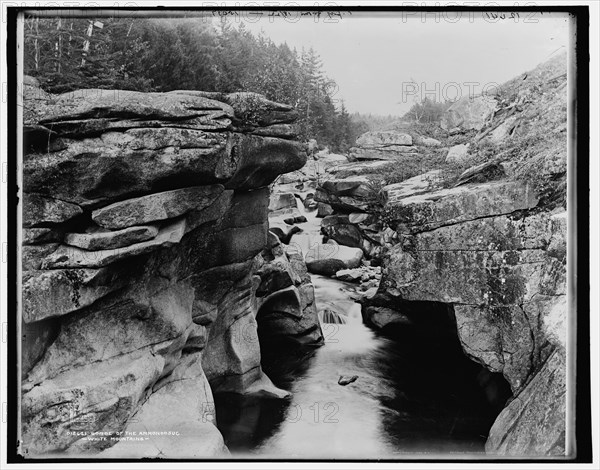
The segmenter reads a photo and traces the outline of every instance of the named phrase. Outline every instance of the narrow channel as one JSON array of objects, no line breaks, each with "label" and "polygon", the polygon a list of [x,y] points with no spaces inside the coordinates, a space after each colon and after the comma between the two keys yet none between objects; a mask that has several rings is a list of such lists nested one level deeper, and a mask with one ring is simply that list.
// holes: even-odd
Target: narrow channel
[{"label": "narrow channel", "polygon": [[[263,368],[276,385],[293,393],[291,400],[281,400],[225,394],[215,395],[217,424],[231,453],[237,457],[306,458],[343,458],[380,459],[422,455],[434,449],[441,454],[482,453],[489,429],[502,406],[507,392],[501,379],[464,356],[456,335],[453,312],[431,306],[423,306],[423,319],[410,326],[376,332],[363,323],[360,304],[355,302],[355,285],[318,275],[311,275],[319,311],[328,310],[326,318],[319,314],[325,345],[305,355],[282,352],[263,360]],[[294,236],[290,245],[305,252],[320,239],[320,221],[314,212],[307,212],[299,205],[308,222],[297,224],[304,230]],[[344,385],[337,382],[355,378],[354,382]],[[270,345],[261,343],[262,351]]]}]

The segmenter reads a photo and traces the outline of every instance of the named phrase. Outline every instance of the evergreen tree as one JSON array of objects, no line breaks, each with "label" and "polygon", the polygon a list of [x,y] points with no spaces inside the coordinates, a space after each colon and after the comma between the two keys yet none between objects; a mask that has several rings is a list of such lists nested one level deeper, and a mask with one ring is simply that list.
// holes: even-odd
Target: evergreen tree
[{"label": "evergreen tree", "polygon": [[267,98],[295,106],[299,115],[300,137],[305,140],[315,138],[321,146],[327,146],[333,151],[346,151],[365,127],[364,122],[352,120],[343,103],[336,109],[332,92],[338,87],[323,73],[323,61],[312,47],[299,53],[285,44],[276,44],[262,33],[255,37],[243,24],[236,26],[225,19],[213,23],[199,18],[173,20],[128,18],[67,18],[45,19],[29,17],[25,23],[25,73],[39,78],[42,85],[48,92],[59,93],[81,88],[105,88],[147,91],[168,91],[178,89],[190,89],[225,92],[252,91],[264,94]]}]

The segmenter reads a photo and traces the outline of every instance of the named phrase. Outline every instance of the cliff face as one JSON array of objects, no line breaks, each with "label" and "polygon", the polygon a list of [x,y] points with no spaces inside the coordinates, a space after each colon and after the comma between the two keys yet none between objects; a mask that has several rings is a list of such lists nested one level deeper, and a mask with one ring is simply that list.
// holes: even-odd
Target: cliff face
[{"label": "cliff face", "polygon": [[[459,338],[465,354],[494,372],[502,373],[511,386],[514,398],[500,415],[491,431],[486,448],[489,453],[525,455],[564,454],[565,407],[566,253],[566,212],[527,214],[539,201],[529,188],[519,183],[502,181],[486,184],[465,186],[458,190],[442,190],[421,196],[413,196],[397,201],[392,211],[399,242],[387,251],[380,290],[403,301],[434,301],[453,304]],[[536,395],[536,390],[543,390],[543,396]]]},{"label": "cliff face", "polygon": [[[286,392],[275,387],[261,369],[256,317],[260,307],[263,316],[270,314],[268,303],[300,291],[295,312],[306,329],[313,328],[312,345],[322,342],[318,321],[308,306],[315,300],[309,279],[294,279],[295,272],[287,257],[267,275],[263,250],[268,249],[269,184],[280,174],[296,170],[304,166],[306,155],[294,138],[294,110],[251,93],[223,94],[196,92],[142,93],[117,90],[82,90],[58,96],[47,95],[27,78],[24,103],[25,155],[23,164],[22,389],[22,453],[28,457],[62,450],[74,454],[103,451],[102,457],[204,457],[228,451],[214,423],[213,390],[286,396]],[[110,440],[126,431],[163,432],[140,443]],[[297,334],[296,325],[283,325],[278,335]],[[269,281],[283,279],[281,272],[291,273],[289,283]],[[94,440],[83,436],[95,432],[107,434]]]},{"label": "cliff face", "polygon": [[[433,172],[383,188],[383,219],[392,235],[384,245],[382,282],[377,295],[381,299],[396,299],[388,306],[397,307],[396,315],[373,305],[365,309],[366,320],[374,324],[402,322],[402,303],[417,301],[442,302],[453,306],[459,338],[465,354],[494,372],[501,372],[511,387],[513,395],[491,429],[486,446],[487,453],[528,457],[558,455],[571,451],[566,446],[566,335],[568,320],[566,293],[566,243],[567,217],[565,196],[566,174],[566,58],[561,55],[535,70],[504,85],[495,99],[498,107],[482,109],[458,103],[451,108],[444,121],[472,133],[461,138],[490,160],[465,171],[451,188],[436,183]],[[485,117],[473,133],[474,114]]]}]

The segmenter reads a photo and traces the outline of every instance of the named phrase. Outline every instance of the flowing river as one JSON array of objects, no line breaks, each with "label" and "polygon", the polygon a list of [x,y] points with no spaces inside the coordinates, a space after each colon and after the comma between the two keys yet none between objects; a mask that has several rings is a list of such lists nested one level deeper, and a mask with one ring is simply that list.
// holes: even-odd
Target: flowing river
[{"label": "flowing river", "polygon": [[[326,343],[301,361],[281,356],[277,364],[263,364],[276,385],[292,392],[292,399],[284,400],[221,394],[215,396],[217,424],[233,457],[256,458],[317,459],[321,458],[390,459],[418,457],[424,454],[429,458],[451,453],[482,453],[487,433],[500,407],[489,402],[495,391],[491,375],[463,355],[456,336],[422,331],[398,331],[385,335],[375,332],[363,324],[360,305],[352,299],[353,285],[318,275],[312,275],[318,310],[328,309],[339,314],[343,323],[321,323]],[[302,211],[308,220],[300,225],[304,232],[294,235],[292,240],[304,253],[316,241],[320,241],[320,221],[314,213]],[[355,381],[344,386],[337,383],[340,377],[348,378],[357,376]]]}]

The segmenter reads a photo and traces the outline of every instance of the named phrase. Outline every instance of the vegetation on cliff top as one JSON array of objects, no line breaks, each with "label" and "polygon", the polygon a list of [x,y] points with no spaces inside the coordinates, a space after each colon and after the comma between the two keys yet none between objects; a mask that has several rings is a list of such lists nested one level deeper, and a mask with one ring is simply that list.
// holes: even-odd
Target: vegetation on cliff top
[{"label": "vegetation on cliff top", "polygon": [[[429,122],[417,122],[413,113],[409,113],[400,121],[390,123],[385,129],[411,134],[414,138],[419,135],[433,137],[442,142],[440,147],[419,147],[419,154],[403,156],[400,164],[393,163],[375,170],[364,170],[370,177],[375,192],[386,184],[397,183],[432,170],[441,170],[439,178],[431,185],[437,187],[449,187],[454,185],[465,170],[488,162],[502,163],[508,178],[525,181],[531,185],[540,196],[540,206],[549,209],[566,206],[567,134],[567,92],[566,53],[556,55],[536,68],[513,79],[497,88],[493,96],[497,102],[496,110],[480,131],[469,130],[458,133],[451,133],[441,128],[439,119]],[[459,162],[446,162],[447,148],[459,144],[469,144],[467,156]]]},{"label": "vegetation on cliff top", "polygon": [[206,18],[181,19],[103,18],[97,20],[85,18],[27,18],[25,24],[24,73],[37,78],[44,89],[52,94],[87,88],[121,89],[140,91],[167,91],[183,89],[224,92],[251,91],[260,93],[275,101],[293,105],[299,113],[300,137],[306,140],[314,138],[322,145],[338,152],[346,151],[360,134],[369,129],[365,123],[357,123],[347,111],[343,101],[336,97],[338,89],[334,81],[324,74],[321,60],[313,49],[298,51],[285,44],[277,44],[263,35],[256,36],[241,24],[237,28],[227,21],[214,22]]}]

